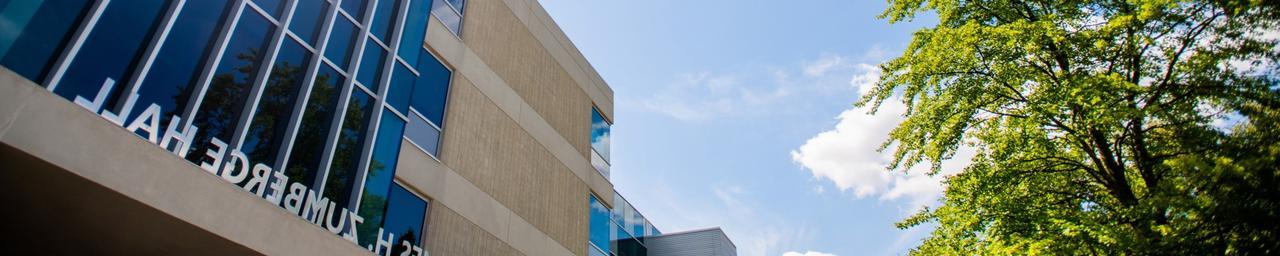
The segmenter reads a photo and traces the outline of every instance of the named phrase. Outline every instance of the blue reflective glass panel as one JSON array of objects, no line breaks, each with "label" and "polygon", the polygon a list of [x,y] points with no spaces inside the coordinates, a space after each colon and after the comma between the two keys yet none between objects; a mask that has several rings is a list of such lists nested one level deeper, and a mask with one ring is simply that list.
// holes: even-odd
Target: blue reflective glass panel
[{"label": "blue reflective glass panel", "polygon": [[423,47],[426,31],[429,14],[432,2],[431,0],[413,0],[410,4],[399,45],[398,55],[408,63],[412,64],[418,63],[420,53],[419,49]]},{"label": "blue reflective glass panel", "polygon": [[230,143],[243,110],[253,81],[256,76],[269,42],[269,36],[275,27],[264,17],[251,10],[246,9],[235,29],[209,84],[192,124],[200,128],[195,136],[194,144],[186,158],[194,163],[202,163],[209,145],[210,138],[217,138],[224,142]]},{"label": "blue reflective glass panel", "polygon": [[162,108],[162,126],[167,126],[172,115],[181,115],[188,104],[193,90],[199,79],[199,73],[214,50],[215,36],[228,15],[224,15],[231,5],[232,1],[187,1],[170,31],[151,68],[137,91],[139,95],[135,108],[144,108],[154,103]]},{"label": "blue reflective glass panel", "polygon": [[144,49],[149,42],[152,34],[160,24],[167,0],[138,0],[136,1],[114,1],[109,4],[55,89],[55,93],[72,101],[78,96],[91,100],[95,98],[103,84],[104,80],[109,78],[117,81],[103,104],[108,108],[114,108],[123,88],[132,80],[133,70],[143,61]]},{"label": "blue reflective glass panel", "polygon": [[355,34],[356,30],[355,24],[344,18],[336,18],[326,47],[324,56],[330,60],[341,69],[345,70],[349,68],[352,51],[357,38]]},{"label": "blue reflective glass panel", "polygon": [[366,176],[364,191],[360,203],[359,213],[364,218],[364,222],[359,225],[359,243],[362,247],[366,247],[376,239],[377,229],[383,221],[390,187],[394,178],[404,129],[405,121],[384,108],[376,137],[371,159]]},{"label": "blue reflective glass panel", "polygon": [[367,4],[367,0],[343,0],[341,4],[342,9],[359,22],[363,22],[363,18],[364,10]]},{"label": "blue reflective glass panel", "polygon": [[263,91],[242,146],[241,150],[252,161],[256,163],[262,163],[277,169],[276,162],[278,153],[292,116],[294,106],[306,76],[307,62],[310,58],[310,53],[297,42],[291,39],[284,39]]},{"label": "blue reflective glass panel", "polygon": [[328,10],[329,2],[322,0],[302,0],[297,3],[294,11],[292,20],[290,22],[289,29],[311,46],[317,46],[317,38],[321,35],[322,23]]},{"label": "blue reflective glass panel", "polygon": [[610,209],[601,202],[593,195],[589,195],[589,242],[605,252],[607,254],[610,249],[610,231],[611,221],[609,215]]},{"label": "blue reflective glass panel", "polygon": [[331,125],[336,112],[341,91],[339,90],[344,82],[345,78],[328,65],[320,65],[305,105],[302,118],[297,131],[297,136],[292,147],[285,172],[291,182],[297,182],[315,188],[314,183],[323,155]]},{"label": "blue reflective glass panel", "polygon": [[363,91],[353,87],[351,97],[345,110],[329,170],[324,189],[324,195],[330,199],[336,205],[340,207],[349,207],[351,193],[358,178],[357,176],[361,154],[372,118],[374,101],[371,95]]},{"label": "blue reflective glass panel", "polygon": [[416,246],[421,246],[425,236],[425,228],[424,224],[428,205],[426,201],[407,190],[398,184],[391,187],[390,198],[387,207],[386,219],[383,225],[386,232],[394,234],[393,247],[390,255],[400,255],[405,252],[405,246],[400,246],[405,240]]},{"label": "blue reflective glass panel", "polygon": [[[253,0],[253,2],[270,15],[278,20],[281,16],[285,7],[285,0]],[[302,0],[302,2],[309,1],[307,0]]]},{"label": "blue reflective glass panel", "polygon": [[366,42],[362,59],[356,76],[358,81],[367,88],[376,93],[380,93],[380,86],[378,82],[381,80],[381,67],[386,58],[386,50],[377,44],[370,38]]},{"label": "blue reflective glass panel", "polygon": [[86,0],[24,0],[22,1],[9,1],[0,8],[0,18],[3,22],[3,28],[0,32],[0,63],[21,76],[38,83],[43,83],[59,55],[70,42],[76,28],[87,13],[94,1]]},{"label": "blue reflective glass panel", "polygon": [[406,128],[405,135],[411,142],[433,156],[438,156],[438,152],[440,131],[434,127],[419,115],[411,113],[408,114],[410,121]]},{"label": "blue reflective glass panel", "polygon": [[390,46],[390,37],[395,25],[393,22],[394,18],[398,13],[399,0],[378,0],[373,18],[370,25],[370,33],[377,37],[380,41],[385,42]]},{"label": "blue reflective glass panel", "polygon": [[410,105],[425,116],[429,120],[442,127],[444,126],[443,119],[449,87],[449,82],[451,78],[451,71],[424,49],[419,48],[421,58],[417,66],[420,76],[414,88]]},{"label": "blue reflective glass panel", "polygon": [[610,157],[610,125],[602,116],[598,111],[593,108],[593,112],[591,130],[591,144],[593,149],[600,154],[604,161],[608,161]]},{"label": "blue reflective glass panel", "polygon": [[402,113],[408,113],[408,104],[411,97],[414,84],[418,78],[406,67],[399,62],[394,62],[394,68],[392,72],[389,90],[385,96],[387,104],[394,108]]}]

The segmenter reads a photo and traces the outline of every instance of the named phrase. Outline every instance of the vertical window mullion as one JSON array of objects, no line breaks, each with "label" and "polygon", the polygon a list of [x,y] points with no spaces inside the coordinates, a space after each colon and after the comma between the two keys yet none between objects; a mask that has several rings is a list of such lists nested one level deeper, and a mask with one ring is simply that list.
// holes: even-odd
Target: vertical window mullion
[{"label": "vertical window mullion", "polygon": [[[285,0],[285,10],[270,40],[269,48],[264,51],[266,54],[263,59],[263,64],[260,66],[252,83],[252,87],[244,106],[244,111],[239,118],[236,125],[237,129],[233,134],[232,141],[228,142],[230,147],[238,150],[243,144],[245,135],[250,128],[250,123],[256,113],[258,104],[260,103],[264,88],[271,75],[271,71],[274,67],[283,41],[287,38],[286,34],[289,26],[289,22],[292,18],[293,7],[296,0]],[[267,14],[268,20],[270,20],[271,15],[267,12],[259,10],[261,14]],[[255,159],[250,159],[250,161],[255,161]]]},{"label": "vertical window mullion", "polygon": [[[197,87],[191,92],[189,103],[181,113],[182,117],[182,122],[179,127],[187,127],[192,124],[207,91],[214,74],[218,67],[219,62],[222,58],[236,26],[238,23],[248,0],[235,0],[235,6],[229,14],[234,16],[225,23],[220,30],[215,47],[215,54],[205,61],[198,80]],[[194,144],[203,142],[189,142]]]},{"label": "vertical window mullion", "polygon": [[308,66],[306,70],[307,75],[303,82],[299,97],[298,103],[294,106],[287,130],[282,143],[282,150],[278,152],[277,161],[274,165],[280,170],[284,171],[288,164],[288,159],[291,154],[301,122],[309,100],[320,65],[325,65],[322,60],[324,57],[325,48],[329,41],[330,30],[334,24],[338,8],[338,1],[333,1],[327,10],[320,29],[321,34],[316,41],[315,50],[308,61]]},{"label": "vertical window mullion", "polygon": [[[144,49],[143,61],[138,68],[134,69],[133,80],[122,90],[123,94],[119,97],[118,108],[114,109],[115,113],[127,113],[131,111],[130,109],[123,109],[127,98],[136,93],[149,72],[159,52],[161,47],[167,39],[169,33],[172,29],[185,5],[187,0],[175,0],[176,3],[170,4],[169,8],[165,13],[163,26],[147,45]],[[146,106],[135,105],[134,108],[145,108]]]},{"label": "vertical window mullion", "polygon": [[95,26],[105,11],[111,0],[97,0],[90,10],[88,18],[83,20],[74,34],[72,45],[63,51],[53,67],[52,73],[49,74],[47,80],[43,84],[49,85],[45,88],[52,93],[55,90],[63,75],[82,47]]}]

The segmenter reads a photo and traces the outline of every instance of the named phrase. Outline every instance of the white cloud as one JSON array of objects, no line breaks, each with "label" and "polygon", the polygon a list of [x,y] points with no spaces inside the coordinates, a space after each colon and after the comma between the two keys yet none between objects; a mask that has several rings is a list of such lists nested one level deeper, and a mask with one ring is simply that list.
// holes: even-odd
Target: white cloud
[{"label": "white cloud", "polygon": [[[963,146],[951,160],[943,161],[944,170],[937,176],[928,176],[923,165],[905,171],[886,171],[887,165],[892,159],[892,147],[882,151],[877,150],[888,138],[889,132],[905,119],[906,106],[895,97],[883,102],[876,114],[868,114],[870,107],[856,107],[843,111],[837,118],[837,123],[834,128],[817,134],[791,153],[792,160],[810,171],[814,177],[832,181],[840,191],[850,191],[858,199],[877,195],[882,200],[907,200],[912,211],[935,201],[944,190],[942,182],[945,176],[956,173],[967,164],[973,153],[973,149]],[[854,65],[860,72],[852,76],[849,83],[863,95],[879,81],[879,68],[871,64],[862,63]]]},{"label": "white cloud", "polygon": [[849,66],[847,58],[838,55],[830,54],[823,54],[820,58],[812,62],[805,64],[803,68],[805,75],[812,77],[818,77],[826,75],[827,72]]},{"label": "white cloud", "polygon": [[837,256],[834,254],[827,253],[812,251],[807,251],[803,253],[792,251],[788,251],[790,252],[783,253],[782,256]]}]

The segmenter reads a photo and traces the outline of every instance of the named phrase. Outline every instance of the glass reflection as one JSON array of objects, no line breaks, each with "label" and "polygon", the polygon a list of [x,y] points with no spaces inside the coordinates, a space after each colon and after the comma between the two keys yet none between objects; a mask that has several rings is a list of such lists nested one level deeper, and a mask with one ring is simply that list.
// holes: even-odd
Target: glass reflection
[{"label": "glass reflection", "polygon": [[395,184],[390,191],[390,199],[387,204],[386,217],[383,226],[384,230],[389,233],[395,234],[394,247],[389,255],[400,255],[405,252],[404,247],[400,246],[405,240],[416,246],[422,246],[425,236],[425,225],[428,202],[417,196],[398,184]]},{"label": "glass reflection", "polygon": [[379,0],[376,5],[375,12],[370,25],[370,32],[382,42],[387,42],[390,46],[390,36],[395,24],[391,22],[398,13],[399,0]]},{"label": "glass reflection", "polygon": [[365,7],[367,4],[367,0],[343,0],[341,4],[342,9],[359,22],[363,22],[363,16]]},{"label": "glass reflection", "polygon": [[302,0],[297,3],[294,11],[292,20],[290,22],[289,29],[295,33],[298,37],[303,39],[309,46],[317,47],[317,39],[321,33],[322,23],[329,5],[328,1],[318,0]]},{"label": "glass reflection", "polygon": [[329,59],[342,70],[348,70],[351,59],[351,54],[355,43],[358,38],[355,34],[356,30],[355,24],[344,18],[337,17],[334,22],[325,51],[324,56]]},{"label": "glass reflection", "polygon": [[405,122],[391,112],[384,109],[382,115],[366,177],[364,191],[360,201],[359,213],[364,218],[364,222],[359,225],[359,244],[363,247],[373,243],[380,223],[382,223],[387,202],[389,190],[395,174]]},{"label": "glass reflection", "polygon": [[417,65],[420,76],[413,90],[413,95],[410,105],[425,116],[429,120],[443,128],[444,124],[443,119],[451,76],[451,71],[445,67],[442,63],[424,49],[419,48],[421,58]]},{"label": "glass reflection", "polygon": [[409,101],[412,94],[414,84],[417,80],[417,76],[413,74],[410,70],[399,62],[393,62],[395,63],[390,82],[389,90],[385,95],[387,104],[402,113],[407,113]]},{"label": "glass reflection", "polygon": [[[269,35],[274,29],[273,25],[255,12],[246,9],[232,36],[220,61],[193,121],[194,126],[199,127],[194,142],[206,142],[213,138],[217,138],[231,144],[231,139],[244,108],[246,99],[260,65],[263,52],[267,47]],[[194,143],[191,151],[186,157],[189,161],[198,164],[206,160],[205,151],[209,148],[209,143]]]},{"label": "glass reflection", "polygon": [[76,27],[86,15],[94,1],[86,0],[25,0],[23,1],[5,1],[0,7],[0,64],[22,76],[38,83],[43,82],[66,45],[70,42]]},{"label": "glass reflection", "polygon": [[601,202],[593,195],[589,195],[589,241],[594,247],[604,251],[607,255],[610,250],[611,232],[610,230],[611,222],[609,215],[610,209]]},{"label": "glass reflection", "polygon": [[142,50],[149,42],[154,30],[158,27],[166,5],[167,0],[137,0],[135,1],[114,1],[109,4],[70,65],[55,89],[55,93],[67,99],[73,100],[78,96],[88,99],[95,99],[105,79],[112,79],[117,82],[103,103],[109,109],[115,109],[120,93],[132,79],[134,69],[142,60]]},{"label": "glass reflection", "polygon": [[345,79],[335,70],[327,65],[320,65],[320,68],[314,80],[312,89],[309,94],[303,114],[285,171],[290,181],[304,184],[311,188],[316,188],[315,183],[316,177],[324,151],[327,139],[340,96],[340,88]]},{"label": "glass reflection", "polygon": [[428,19],[432,1],[430,0],[413,0],[410,4],[399,45],[398,55],[408,63],[413,64],[419,62],[420,53],[418,49],[423,48]]},{"label": "glass reflection", "polygon": [[169,33],[149,72],[137,91],[140,96],[134,108],[146,107],[153,103],[159,105],[162,110],[161,130],[165,130],[172,116],[181,114],[187,107],[193,90],[199,79],[199,72],[204,69],[205,62],[213,52],[214,38],[226,18],[231,1],[187,1]]},{"label": "glass reflection", "polygon": [[357,180],[358,166],[369,124],[372,119],[374,101],[372,96],[362,90],[353,87],[350,99],[346,108],[328,172],[324,189],[324,195],[329,198],[336,206],[348,208],[354,184]]},{"label": "glass reflection", "polygon": [[297,42],[291,39],[286,39],[282,43],[279,53],[264,88],[241,149],[251,161],[265,164],[277,169],[276,162],[279,148],[288,127],[289,121],[292,117],[293,107],[296,102],[306,75],[307,62],[310,58],[310,53]]},{"label": "glass reflection", "polygon": [[381,71],[380,67],[386,58],[386,50],[377,44],[371,39],[367,39],[364,50],[363,56],[356,75],[357,81],[367,88],[376,93],[380,93],[380,88],[379,83],[381,76]]}]

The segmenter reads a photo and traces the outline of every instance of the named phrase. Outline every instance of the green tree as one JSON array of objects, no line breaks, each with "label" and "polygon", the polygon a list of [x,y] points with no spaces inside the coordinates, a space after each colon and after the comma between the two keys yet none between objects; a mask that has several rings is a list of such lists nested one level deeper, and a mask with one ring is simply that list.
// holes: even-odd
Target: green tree
[{"label": "green tree", "polygon": [[[876,108],[886,101],[901,101],[909,107],[905,118],[881,148],[895,153],[889,169],[905,171],[914,164],[928,164],[936,176],[941,162],[963,145],[975,148],[978,154],[961,173],[946,177],[947,188],[939,207],[923,210],[897,224],[901,229],[935,222],[939,227],[912,253],[927,255],[1020,254],[1182,254],[1280,254],[1280,93],[1280,48],[1276,47],[1280,5],[1273,1],[1081,0],[890,0],[888,9],[880,16],[892,23],[911,20],[919,13],[935,14],[939,24],[916,32],[903,54],[882,65],[881,82],[856,104]],[[1213,125],[1229,116],[1235,125],[1225,128]]]}]

